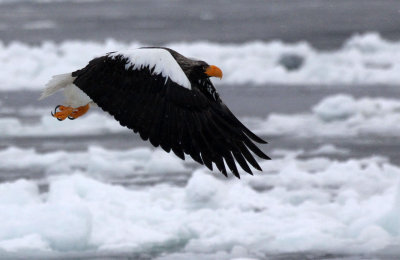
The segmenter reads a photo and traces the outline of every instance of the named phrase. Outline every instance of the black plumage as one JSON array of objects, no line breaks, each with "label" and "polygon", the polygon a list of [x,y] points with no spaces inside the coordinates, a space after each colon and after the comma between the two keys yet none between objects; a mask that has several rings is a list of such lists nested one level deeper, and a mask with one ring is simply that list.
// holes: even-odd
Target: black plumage
[{"label": "black plumage", "polygon": [[83,69],[73,72],[71,76],[76,77],[73,83],[89,96],[98,106],[109,113],[124,126],[128,127],[140,135],[143,140],[149,140],[154,147],[159,146],[167,152],[171,151],[183,160],[188,153],[196,162],[206,165],[211,171],[214,163],[220,172],[227,176],[224,160],[230,170],[236,177],[240,178],[235,161],[247,172],[253,174],[248,164],[261,171],[261,168],[250,152],[264,159],[270,159],[252,142],[267,143],[254,134],[239,121],[222,101],[209,78],[203,71],[209,65],[202,61],[191,60],[170,49],[164,48],[173,56],[189,80],[191,89],[182,86],[160,74],[153,73],[154,68],[143,67],[139,69],[127,68],[126,64],[131,61],[123,55],[110,56],[110,54],[94,59]]}]

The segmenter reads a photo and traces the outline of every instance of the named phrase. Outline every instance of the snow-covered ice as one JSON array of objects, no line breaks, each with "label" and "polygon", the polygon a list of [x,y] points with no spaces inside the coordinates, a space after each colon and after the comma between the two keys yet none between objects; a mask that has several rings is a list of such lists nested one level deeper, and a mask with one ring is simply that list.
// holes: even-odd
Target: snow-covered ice
[{"label": "snow-covered ice", "polygon": [[[20,120],[23,120],[15,117],[4,117],[0,118],[0,131],[4,137],[7,136],[57,136],[61,135],[68,136],[75,136],[96,135],[110,133],[114,133],[129,132],[130,130],[119,125],[117,121],[107,114],[103,113],[91,113],[79,120],[60,122],[56,120],[49,113],[52,109],[48,108],[44,116],[43,114],[36,122],[25,123]],[[42,108],[39,112],[43,112]]]},{"label": "snow-covered ice", "polygon": [[347,94],[337,94],[323,99],[317,104],[311,108],[311,111],[299,114],[281,114],[271,113],[265,120],[251,119],[247,120],[259,134],[272,135],[289,135],[306,137],[319,136],[355,136],[372,135],[390,137],[397,137],[400,133],[400,100],[396,99],[366,97],[357,99]]},{"label": "snow-covered ice", "polygon": [[[33,252],[50,255],[59,252],[84,252],[88,251],[105,252],[153,252],[165,247],[174,248],[187,255],[220,252],[221,259],[245,257],[252,258],[260,257],[269,252],[321,251],[351,253],[384,253],[390,249],[392,253],[400,242],[400,222],[397,217],[400,213],[400,168],[380,158],[350,159],[342,162],[322,157],[302,160],[292,156],[261,163],[264,172],[238,180],[234,178],[220,180],[203,168],[194,171],[186,185],[182,187],[165,184],[158,184],[154,186],[127,188],[102,182],[90,176],[88,168],[72,170],[69,175],[54,175],[46,179],[49,189],[41,192],[37,181],[20,179],[14,182],[0,183],[0,254],[5,255],[20,251]],[[47,155],[39,155],[32,151],[23,151],[34,161],[41,161],[45,164],[53,160]],[[12,154],[23,154],[17,148],[10,148],[2,153],[10,155],[4,161],[12,160]],[[142,152],[131,151],[124,155],[135,159],[134,153],[151,156],[145,148]],[[98,167],[99,160],[88,160],[89,167]],[[113,161],[111,152],[100,150],[92,154],[106,154]],[[60,159],[66,156],[57,153],[53,156]],[[72,159],[66,163],[73,165]]]},{"label": "snow-covered ice", "polygon": [[[271,113],[265,118],[243,118],[243,121],[259,134],[266,136],[275,135],[286,135],[306,137],[319,136],[328,136],[345,137],[371,135],[391,137],[398,137],[400,133],[400,100],[388,98],[373,98],[369,97],[355,98],[346,94],[336,94],[322,99],[307,112],[296,114],[283,114]],[[50,116],[51,108],[21,108],[15,111],[0,106],[0,113],[5,113],[5,117],[0,118],[0,131],[3,137],[34,136],[76,136],[99,135],[113,133],[131,133],[129,129],[120,126],[118,122],[106,113],[96,112],[91,111],[79,120],[58,122]],[[29,109],[29,114],[37,116],[41,115],[38,120],[25,122],[23,118],[13,117],[12,113],[19,115],[23,114]]]},{"label": "snow-covered ice", "polygon": [[308,152],[309,155],[328,155],[332,154],[343,155],[349,155],[350,153],[351,152],[347,149],[343,148],[339,148],[331,144],[326,144]]},{"label": "snow-covered ice", "polygon": [[67,174],[77,169],[80,169],[89,175],[107,179],[132,175],[138,175],[158,173],[174,173],[188,171],[182,160],[171,154],[166,153],[160,149],[152,149],[143,147],[123,151],[115,150],[109,150],[96,146],[91,146],[85,151],[74,152],[60,151],[41,153],[33,149],[25,149],[13,147],[9,147],[0,151],[0,171],[5,172],[9,170],[28,171],[34,169],[37,171],[43,172],[45,176]]},{"label": "snow-covered ice", "polygon": [[[166,45],[189,57],[195,57],[216,65],[222,69],[224,76],[222,83],[233,85],[253,84],[260,85],[269,83],[280,84],[323,84],[327,85],[344,84],[360,84],[364,85],[385,84],[400,84],[400,42],[386,40],[376,33],[367,33],[362,35],[355,35],[348,39],[339,50],[323,51],[315,49],[307,42],[288,44],[277,40],[269,42],[250,42],[238,44],[222,44],[209,42],[171,43]],[[74,71],[86,65],[90,59],[112,51],[137,48],[146,44],[137,42],[125,43],[109,39],[104,42],[76,41],[66,41],[59,44],[47,41],[35,46],[19,42],[13,42],[9,44],[0,43],[0,66],[4,69],[0,70],[0,90],[35,89],[42,89],[51,76]]]}]

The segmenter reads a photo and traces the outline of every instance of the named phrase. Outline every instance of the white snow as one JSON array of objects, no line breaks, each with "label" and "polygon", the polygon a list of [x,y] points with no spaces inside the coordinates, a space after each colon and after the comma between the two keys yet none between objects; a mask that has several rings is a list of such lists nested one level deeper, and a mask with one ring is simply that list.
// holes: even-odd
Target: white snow
[{"label": "white snow", "polygon": [[328,121],[336,121],[345,120],[353,115],[357,109],[355,100],[349,95],[341,95],[339,94],[325,99],[317,105],[313,107],[313,111],[321,120]]},{"label": "white snow", "polygon": [[[348,137],[369,135],[391,137],[400,137],[400,100],[388,98],[374,98],[370,97],[356,98],[346,94],[337,94],[322,99],[307,112],[296,114],[283,114],[271,113],[265,118],[242,118],[243,123],[259,134],[267,136],[272,135],[287,135],[301,137],[324,136]],[[5,116],[0,118],[0,131],[3,137],[30,136],[79,136],[98,135],[114,133],[133,133],[128,129],[119,125],[117,121],[106,113],[96,111],[92,111],[78,120],[67,120],[59,122],[49,114],[55,108],[40,108],[22,107],[15,110],[8,110],[5,106],[0,106],[0,110]],[[27,121],[22,118],[14,117],[13,112],[19,116],[27,113],[40,117],[35,121]]]},{"label": "white snow", "polygon": [[[100,252],[153,252],[161,248],[179,248],[176,259],[186,259],[178,255],[212,254],[220,259],[247,258],[256,259],[272,252],[320,251],[350,253],[385,253],[385,249],[392,249],[400,243],[400,223],[397,217],[400,213],[400,168],[378,158],[352,159],[341,162],[326,158],[298,159],[294,155],[261,163],[265,173],[259,173],[254,176],[244,175],[242,179],[220,179],[202,169],[195,171],[186,186],[180,187],[164,184],[129,189],[90,178],[89,169],[72,169],[69,175],[57,175],[45,180],[49,185],[48,191],[39,192],[39,183],[29,180],[20,180],[0,185],[0,254],[20,252],[34,252],[43,254],[93,251]],[[33,151],[22,151],[12,148],[1,152],[0,161],[15,165],[15,157],[25,154],[28,163],[56,164],[64,158],[69,165],[74,165],[73,154],[60,153],[41,155]],[[120,152],[91,151],[92,156],[103,154],[111,158]],[[103,167],[100,161],[84,157],[90,167]],[[138,158],[132,155],[135,151],[129,151],[121,157]],[[153,152],[146,150],[141,152],[146,157]],[[109,165],[119,166],[112,158]],[[121,160],[122,166],[129,161]],[[48,159],[52,156],[60,160]],[[112,170],[104,167],[104,171]]]},{"label": "white snow", "polygon": [[[111,133],[119,133],[124,132],[128,133],[132,132],[127,128],[123,127],[113,118],[105,113],[90,113],[86,115],[78,120],[72,120],[58,121],[50,115],[50,111],[55,110],[49,108],[43,116],[36,122],[27,123],[21,122],[21,120],[14,117],[6,117],[0,118],[0,131],[3,137],[10,136],[57,136],[61,135],[68,136],[80,136],[95,135]],[[42,109],[37,112],[43,112]]]},{"label": "white snow", "polygon": [[390,137],[398,137],[400,133],[400,100],[395,99],[366,97],[357,99],[349,95],[343,94],[340,94],[326,97],[313,107],[310,112],[298,114],[281,114],[271,113],[265,120],[253,119],[248,119],[247,121],[257,133],[268,135],[287,135],[307,137],[318,136],[355,136],[372,135]]},{"label": "white snow", "polygon": [[[13,147],[9,147],[0,151],[0,172],[10,170],[28,171],[34,169],[41,171],[48,176],[52,175],[67,174],[77,169],[84,171],[89,175],[110,179],[127,176],[158,173],[174,173],[188,171],[182,160],[172,154],[168,154],[162,150],[146,148],[138,148],[122,151],[107,150],[103,148],[95,146],[90,146],[87,151],[72,152],[62,151],[40,153],[33,149],[24,149]],[[3,198],[0,198],[1,203]]]},{"label": "white snow", "polygon": [[128,71],[129,69],[136,70],[140,70],[145,67],[152,69],[154,69],[153,74],[160,74],[167,79],[169,78],[176,83],[186,88],[191,89],[191,85],[187,77],[181,68],[171,54],[167,50],[163,49],[150,49],[146,48],[142,49],[142,48],[124,51],[120,51],[107,55],[113,58],[120,56],[128,59],[128,63],[124,66]]},{"label": "white snow", "polygon": [[[239,44],[222,44],[209,42],[171,43],[165,46],[176,50],[187,57],[194,57],[215,65],[221,68],[224,73],[224,79],[215,83],[220,84],[242,85],[249,84],[263,85],[268,84],[323,84],[327,85],[360,84],[365,85],[388,84],[400,84],[400,42],[386,40],[376,33],[368,33],[361,35],[355,35],[348,39],[340,49],[329,51],[323,51],[315,49],[307,42],[288,44],[280,41],[262,42],[251,42]],[[85,66],[91,59],[113,51],[128,49],[134,50],[147,44],[136,42],[126,43],[113,40],[107,40],[103,42],[77,41],[66,41],[59,44],[52,42],[46,41],[37,46],[32,46],[25,43],[15,42],[8,44],[0,43],[0,67],[4,69],[0,70],[0,90],[33,89],[42,89],[45,84],[54,75],[71,72]]]},{"label": "white snow", "polygon": [[331,155],[335,154],[338,155],[349,155],[351,150],[343,148],[339,148],[331,144],[325,144],[313,150],[309,151],[308,152],[309,155]]}]

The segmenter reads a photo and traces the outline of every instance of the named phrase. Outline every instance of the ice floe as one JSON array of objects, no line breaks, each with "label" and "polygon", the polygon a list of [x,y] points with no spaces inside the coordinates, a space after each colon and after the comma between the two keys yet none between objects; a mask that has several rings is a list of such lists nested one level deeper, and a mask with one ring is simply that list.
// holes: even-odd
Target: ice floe
[{"label": "ice floe", "polygon": [[41,172],[43,176],[50,176],[54,175],[67,174],[77,169],[79,169],[89,175],[109,179],[127,176],[160,173],[168,173],[187,172],[188,170],[183,161],[175,156],[158,149],[153,149],[142,147],[123,151],[115,150],[109,150],[96,146],[91,146],[85,151],[65,151],[61,150],[57,151],[41,153],[33,149],[25,149],[13,147],[9,147],[0,151],[0,172],[6,172],[11,170],[16,172],[35,170],[35,172]]},{"label": "ice floe", "polygon": [[309,153],[306,154],[311,155],[335,155],[333,154],[340,155],[348,155],[350,154],[350,150],[345,148],[339,148],[334,145],[330,144],[325,144],[313,150],[307,152]]},{"label": "ice floe", "polygon": [[272,135],[288,135],[308,137],[317,136],[354,136],[373,135],[389,137],[399,136],[400,132],[400,101],[396,99],[378,98],[374,98],[366,97],[357,99],[349,95],[342,94],[325,97],[308,112],[299,114],[281,114],[271,113],[263,122],[258,119],[247,120],[259,134]]},{"label": "ice floe", "polygon": [[[313,251],[352,253],[372,253],[383,254],[393,251],[400,242],[400,223],[397,217],[400,213],[400,168],[381,158],[353,159],[338,161],[321,157],[304,160],[289,156],[261,163],[265,171],[254,176],[247,175],[240,180],[233,178],[221,180],[202,168],[194,171],[186,185],[182,186],[161,183],[154,186],[127,188],[94,179],[87,174],[87,169],[74,169],[67,175],[62,174],[45,179],[50,187],[42,192],[37,181],[22,179],[0,185],[0,255],[34,252],[45,255],[60,252],[138,252],[156,254],[163,248],[172,248],[180,254],[189,255],[214,253],[222,259],[263,257],[269,252],[284,252]],[[33,160],[42,161],[46,164],[54,163],[56,159],[51,159],[25,151]],[[1,152],[10,155],[5,161],[12,160],[12,154],[22,154],[14,148]],[[100,161],[87,159],[89,164],[102,165]],[[123,156],[135,158],[131,151]],[[106,157],[111,157],[111,163],[118,167],[109,153]],[[67,156],[54,154],[61,159]]]},{"label": "ice floe", "polygon": [[[323,51],[315,49],[307,42],[288,44],[277,40],[269,42],[251,42],[238,44],[203,42],[193,42],[171,43],[166,45],[187,56],[205,60],[209,63],[218,65],[224,71],[224,79],[220,83],[233,85],[253,84],[260,85],[272,83],[277,84],[325,84],[329,85],[340,84],[361,84],[365,85],[386,84],[400,84],[400,42],[386,40],[376,33],[368,33],[361,35],[355,35],[348,39],[339,50]],[[0,66],[4,69],[0,70],[0,90],[41,89],[53,75],[74,71],[86,65],[90,59],[112,51],[137,48],[147,44],[136,42],[126,43],[113,40],[107,40],[103,42],[79,41],[66,41],[59,43],[46,41],[38,45],[32,46],[26,43],[14,42],[7,44],[0,42]]]},{"label": "ice floe", "polygon": [[4,117],[0,118],[0,131],[3,137],[8,136],[57,136],[61,135],[66,136],[80,136],[95,135],[111,133],[129,132],[130,130],[119,125],[119,123],[110,116],[104,113],[91,113],[79,120],[71,120],[60,122],[56,120],[50,114],[51,109],[47,109],[46,115],[41,116],[37,121],[26,123],[28,122],[23,122],[21,118],[11,117]]},{"label": "ice floe", "polygon": [[[364,97],[359,99],[344,93],[325,97],[316,104],[307,112],[296,114],[285,114],[271,113],[265,118],[242,118],[243,122],[260,135],[266,136],[273,135],[286,135],[302,137],[322,136],[335,137],[365,136],[370,135],[390,137],[396,137],[400,135],[400,99]],[[92,111],[78,120],[68,120],[60,122],[50,116],[51,108],[38,108],[22,107],[14,111],[0,106],[0,113],[5,114],[0,119],[0,131],[2,137],[35,136],[40,137],[49,136],[89,136],[120,133],[133,133],[128,129],[119,125],[117,121],[106,113],[98,111]],[[37,120],[26,120],[20,116],[29,110],[29,115],[40,116]]]}]

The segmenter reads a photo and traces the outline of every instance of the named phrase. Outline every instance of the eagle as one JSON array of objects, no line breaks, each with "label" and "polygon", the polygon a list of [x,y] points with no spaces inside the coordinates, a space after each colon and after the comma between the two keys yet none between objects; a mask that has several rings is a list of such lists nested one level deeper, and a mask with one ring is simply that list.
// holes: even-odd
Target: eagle
[{"label": "eagle", "polygon": [[271,159],[253,143],[267,143],[243,125],[223,102],[211,81],[210,77],[222,78],[222,71],[217,66],[209,65],[204,61],[186,57],[169,48],[161,47],[144,47],[136,49],[113,52],[93,59],[83,68],[70,73],[54,76],[46,85],[40,99],[46,98],[59,90],[64,89],[65,103],[55,107],[52,116],[61,121],[68,119],[73,120],[85,114],[91,106],[97,106],[111,115],[123,126],[128,128],[139,134],[143,140],[147,140],[155,147],[160,147],[167,152],[171,151],[184,161],[186,153],[194,160],[212,170],[214,164],[221,173],[228,177],[225,163],[236,177],[240,178],[236,163],[249,174],[253,174],[249,164],[256,169],[262,171],[252,153],[263,159]]}]

